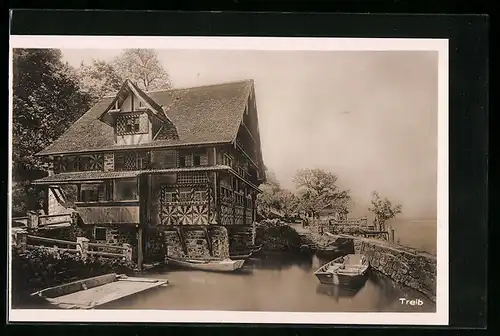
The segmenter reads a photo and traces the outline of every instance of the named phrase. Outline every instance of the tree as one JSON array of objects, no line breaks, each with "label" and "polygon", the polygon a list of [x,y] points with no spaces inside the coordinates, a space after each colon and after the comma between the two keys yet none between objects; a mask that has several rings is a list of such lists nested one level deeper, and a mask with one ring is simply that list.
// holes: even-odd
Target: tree
[{"label": "tree", "polygon": [[156,52],[151,49],[127,49],[114,60],[114,66],[119,75],[124,79],[129,79],[141,88],[147,91],[149,90],[162,89],[169,89],[171,85],[170,79],[168,74],[163,67],[159,60]]},{"label": "tree", "polygon": [[79,78],[81,90],[86,93],[91,97],[93,103],[96,102],[103,97],[117,92],[120,88],[124,80],[113,66],[113,65],[102,60],[98,60],[94,59],[91,64],[84,64],[83,61],[77,72]]},{"label": "tree", "polygon": [[44,176],[48,166],[44,160],[33,155],[49,145],[58,137],[77,119],[90,107],[90,96],[80,91],[80,86],[74,69],[62,61],[62,53],[56,49],[14,49],[13,54],[13,121],[12,129],[13,143],[12,149],[13,171],[13,179],[16,183],[13,192],[13,203],[18,202],[17,210],[22,211],[25,206],[29,207],[38,202],[29,199],[32,191],[28,181]]},{"label": "tree", "polygon": [[375,221],[378,226],[380,231],[385,231],[385,223],[389,220],[395,218],[397,214],[401,213],[403,207],[399,204],[393,206],[391,202],[386,198],[382,199],[376,190],[372,194],[372,198],[371,202],[372,206],[368,209],[375,215]]},{"label": "tree", "polygon": [[257,207],[259,213],[266,217],[273,211],[283,212],[286,217],[288,217],[296,211],[297,205],[297,198],[291,191],[281,188],[280,184],[276,178],[275,174],[266,169],[267,182],[258,187],[263,191],[257,196]]},{"label": "tree", "polygon": [[348,202],[350,199],[349,190],[341,190],[337,185],[337,176],[333,173],[325,171],[321,169],[301,169],[296,174],[294,179],[298,192],[300,210],[308,213],[311,215],[316,216],[319,211],[325,207],[330,205],[335,206],[343,213],[348,213]]}]

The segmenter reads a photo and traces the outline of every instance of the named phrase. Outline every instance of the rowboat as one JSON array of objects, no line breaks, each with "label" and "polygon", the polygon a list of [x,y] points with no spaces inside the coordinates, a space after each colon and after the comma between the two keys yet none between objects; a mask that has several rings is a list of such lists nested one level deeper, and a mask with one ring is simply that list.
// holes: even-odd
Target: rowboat
[{"label": "rowboat", "polygon": [[187,259],[185,260],[175,259],[170,257],[166,257],[168,264],[173,265],[184,268],[207,271],[220,272],[232,272],[242,268],[245,261],[244,259],[234,260],[229,259],[221,260],[191,260]]},{"label": "rowboat", "polygon": [[368,259],[364,256],[359,254],[350,254],[335,259],[320,267],[314,274],[322,284],[345,285],[352,286],[360,283],[366,280],[365,276],[369,267]]},{"label": "rowboat", "polygon": [[235,260],[244,260],[248,259],[252,256],[258,253],[262,248],[262,246],[254,246],[256,247],[252,247],[248,250],[243,252],[234,252],[234,253],[230,255],[230,259]]},{"label": "rowboat", "polygon": [[168,284],[168,280],[164,279],[160,280],[156,279],[129,277],[125,275],[118,275],[113,273],[76,281],[53,287],[47,288],[31,294],[31,296],[40,298],[52,308],[61,309],[93,309],[103,305],[140,292]]}]

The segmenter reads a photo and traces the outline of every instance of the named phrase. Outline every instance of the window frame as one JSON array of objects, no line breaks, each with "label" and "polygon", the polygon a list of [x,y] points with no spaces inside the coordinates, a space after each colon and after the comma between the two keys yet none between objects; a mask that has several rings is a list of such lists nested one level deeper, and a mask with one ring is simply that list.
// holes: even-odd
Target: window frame
[{"label": "window frame", "polygon": [[[121,179],[114,179],[113,182],[113,201],[118,202],[127,202],[138,201],[139,199],[139,193],[137,179],[135,178],[123,178]],[[133,182],[135,185],[135,198],[127,198],[119,199],[119,197],[117,197],[117,194],[119,189],[117,186],[118,184],[123,183],[123,182],[132,184]]]},{"label": "window frame", "polygon": [[[107,234],[108,228],[104,227],[96,227],[98,226],[94,227],[94,231],[93,234],[94,240],[105,241],[107,241]],[[97,234],[98,230],[103,230],[104,232],[104,239],[98,239],[98,235]]]}]

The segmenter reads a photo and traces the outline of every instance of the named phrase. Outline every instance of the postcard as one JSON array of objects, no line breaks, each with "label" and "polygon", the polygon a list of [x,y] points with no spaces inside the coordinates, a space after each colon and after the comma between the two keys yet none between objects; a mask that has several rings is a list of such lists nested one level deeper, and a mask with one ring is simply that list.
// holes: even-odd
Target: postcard
[{"label": "postcard", "polygon": [[252,37],[34,36],[12,35],[10,55],[10,173],[9,320],[41,322],[139,322],[422,325],[448,325],[448,41],[439,39],[379,39]]}]

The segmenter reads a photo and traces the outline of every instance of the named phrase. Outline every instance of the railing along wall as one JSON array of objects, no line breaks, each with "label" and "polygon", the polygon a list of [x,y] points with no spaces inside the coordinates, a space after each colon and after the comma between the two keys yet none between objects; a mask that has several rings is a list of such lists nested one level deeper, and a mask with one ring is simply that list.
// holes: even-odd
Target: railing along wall
[{"label": "railing along wall", "polygon": [[69,226],[76,223],[77,216],[77,212],[59,214],[49,215],[43,215],[33,211],[29,212],[27,216],[13,217],[12,220],[13,227],[25,226],[29,230],[47,227],[56,226],[62,226],[66,225]]},{"label": "railing along wall", "polygon": [[[20,251],[23,251],[27,249],[46,249],[54,253],[63,253],[63,252],[79,254],[84,261],[90,255],[94,255],[113,258],[123,258],[128,261],[132,261],[132,245],[125,243],[121,246],[109,245],[104,244],[90,243],[89,239],[85,237],[77,237],[76,242],[52,238],[42,237],[33,235],[29,235],[27,230],[20,229],[13,231],[13,237],[12,242],[14,247]],[[116,253],[95,251],[91,248],[102,247],[116,251]],[[52,246],[48,246],[48,244],[52,244]]]}]

